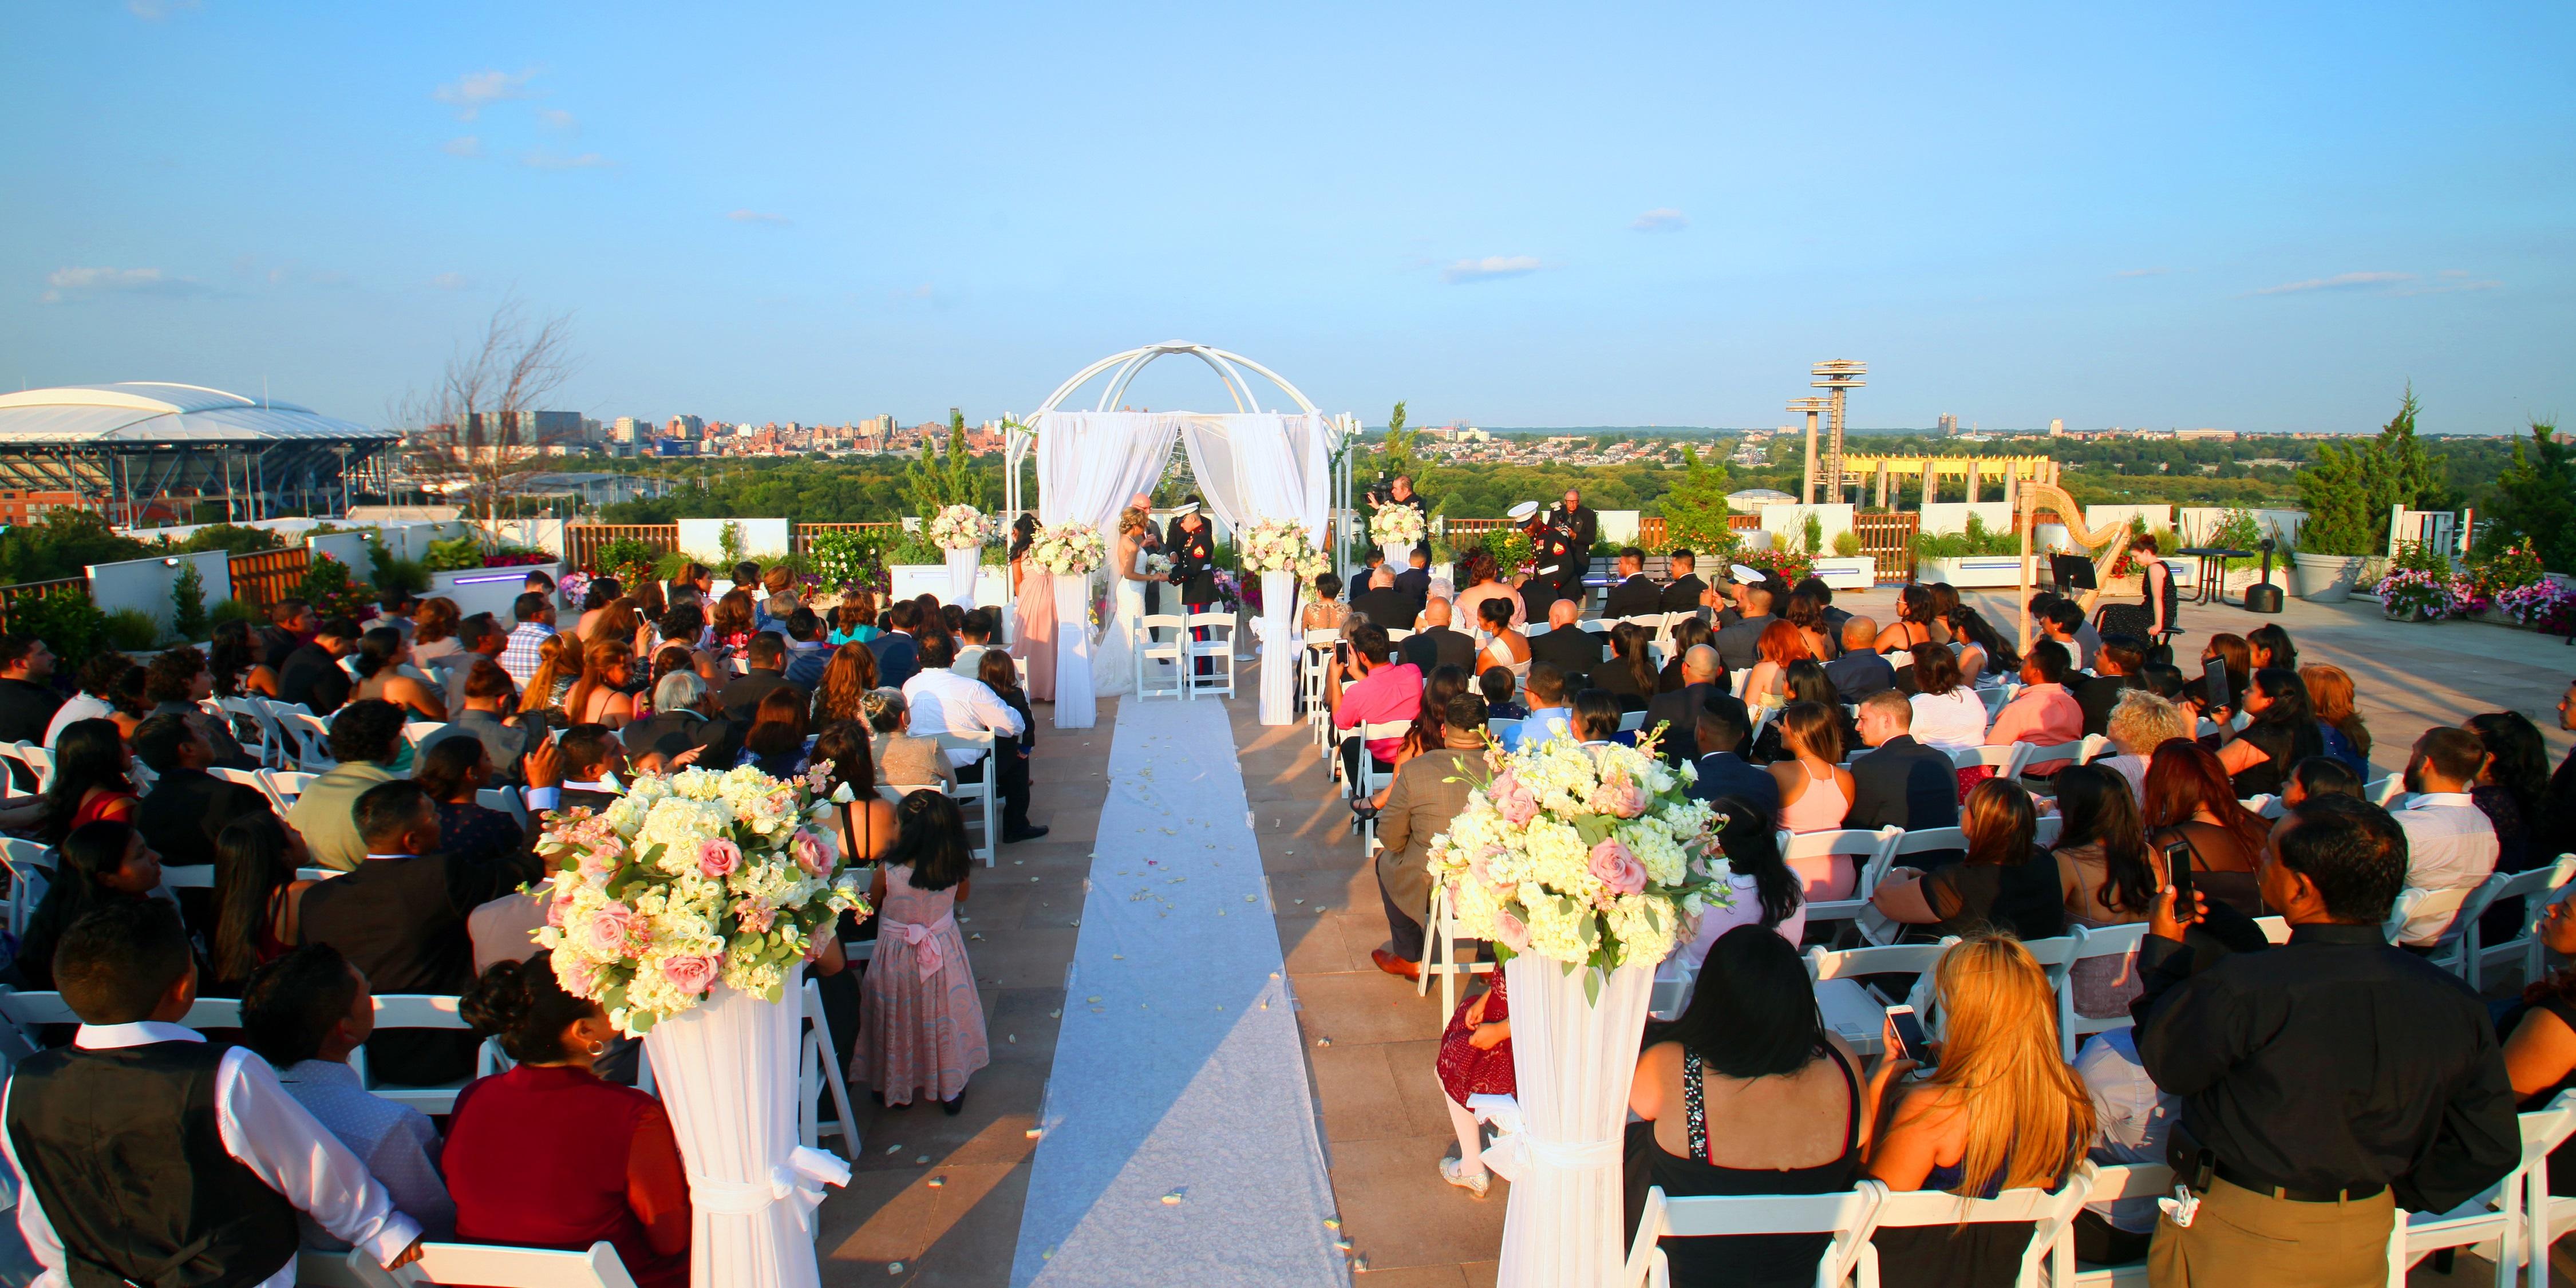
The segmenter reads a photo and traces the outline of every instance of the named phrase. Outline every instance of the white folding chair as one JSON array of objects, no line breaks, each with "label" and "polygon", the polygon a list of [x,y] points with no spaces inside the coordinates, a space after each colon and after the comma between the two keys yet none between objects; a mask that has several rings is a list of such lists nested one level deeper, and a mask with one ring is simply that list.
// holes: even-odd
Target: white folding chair
[{"label": "white folding chair", "polygon": [[2027,749],[2022,756],[2021,767],[2013,776],[2027,788],[2041,795],[2054,795],[2053,778],[2027,778],[2028,767],[2036,764],[2059,762],[2081,763],[2087,752],[2088,740],[2080,740],[2048,745],[2022,743]]},{"label": "white folding chair", "polygon": [[368,1288],[410,1288],[414,1285],[480,1285],[486,1288],[636,1288],[612,1244],[600,1240],[584,1251],[558,1251],[464,1243],[422,1243],[420,1259],[391,1273],[375,1263],[363,1248],[344,1254],[349,1272]]},{"label": "white folding chair", "polygon": [[1497,967],[1492,961],[1460,962],[1456,931],[1456,919],[1445,884],[1435,883],[1426,927],[1425,952],[1417,978],[1417,996],[1424,996],[1434,975],[1439,978],[1442,991],[1441,1015],[1455,1014],[1458,980],[1460,976],[1492,973]]},{"label": "white folding chair", "polygon": [[2063,816],[2056,814],[2048,814],[2037,817],[2034,824],[2033,844],[2044,849],[2054,846],[2062,834],[2063,826]]},{"label": "white folding chair", "polygon": [[[1379,722],[1362,722],[1353,732],[1361,744],[1355,757],[1357,776],[1352,783],[1352,799],[1365,802],[1372,799],[1380,788],[1391,780],[1391,774],[1378,770],[1378,762],[1367,746],[1372,742],[1402,739],[1411,728],[1409,719]],[[1374,818],[1363,820],[1364,853],[1374,846],[1375,836]]]},{"label": "white folding chair", "polygon": [[1872,1055],[1882,1051],[1885,1007],[1897,1003],[1859,982],[1860,977],[1885,974],[1915,974],[1918,979],[1908,1001],[1916,1003],[1929,1030],[1932,975],[1942,956],[1960,940],[1953,935],[1937,943],[1861,947],[1836,951],[1817,946],[1809,950],[1805,959],[1823,1022],[1862,1055]]},{"label": "white folding chair", "polygon": [[490,809],[510,814],[524,827],[528,820],[525,806],[518,790],[509,788],[482,788],[476,790],[476,803]]},{"label": "white folding chair", "polygon": [[1983,765],[1993,770],[1993,776],[2008,781],[2018,781],[2031,756],[2031,744],[2017,742],[2003,745],[1951,749],[1950,755],[1955,768],[1965,769]]},{"label": "white folding chair", "polygon": [[50,883],[56,862],[55,852],[39,842],[27,839],[0,837],[0,864],[5,864],[11,877],[6,910],[7,929],[13,936],[23,933],[26,921],[40,902],[45,889]]},{"label": "white folding chair", "polygon": [[[1389,643],[1400,643],[1415,633],[1411,628],[1397,627],[1386,627]],[[1193,615],[1192,621],[1195,625],[1198,616],[1213,616],[1214,614]]]},{"label": "white folding chair", "polygon": [[2554,1242],[2576,1224],[2576,1198],[2563,1198],[2550,1194],[2548,1156],[2576,1134],[2576,1090],[2562,1092],[2542,1109],[2520,1113],[2522,1196],[2523,1217],[2526,1225],[2515,1244],[2526,1267],[2528,1288],[2549,1288],[2549,1251]]},{"label": "white folding chair", "polygon": [[1670,1238],[1799,1234],[1825,1234],[1831,1236],[1820,1258],[1815,1282],[1820,1285],[1842,1285],[1851,1277],[1868,1237],[1879,1196],[1864,1189],[1809,1195],[1749,1196],[1667,1196],[1660,1187],[1651,1187],[1621,1281],[1628,1288],[1670,1288],[1670,1270],[1659,1240]]},{"label": "white folding chair", "polygon": [[263,784],[281,813],[291,808],[306,788],[320,774],[285,770],[264,770],[259,772]]},{"label": "white folding chair", "polygon": [[1643,709],[1623,712],[1619,725],[1619,732],[1633,733],[1643,730],[1646,714]]},{"label": "white folding chair", "polygon": [[981,842],[969,853],[982,859],[988,867],[995,865],[999,836],[997,820],[998,783],[998,763],[995,755],[996,735],[988,729],[969,734],[943,731],[936,736],[942,752],[959,749],[979,751],[983,754],[981,782],[957,781],[949,793],[966,805],[967,821],[971,827],[980,827]]},{"label": "white folding chair", "polygon": [[2099,1017],[2081,1015],[2075,1008],[2072,976],[2076,966],[2085,961],[2133,957],[2148,930],[2144,921],[2098,928],[2073,927],[2067,938],[2070,942],[2069,960],[2056,976],[2057,1010],[2064,1058],[2071,1063],[2086,1036],[2132,1025],[2133,1021],[2125,1011],[2115,1016]]},{"label": "white folding chair", "polygon": [[[373,997],[376,1031],[415,1029],[464,1031],[470,1028],[458,1012],[458,996],[422,994],[378,994]],[[457,1094],[471,1078],[430,1086],[374,1085],[363,1046],[349,1058],[366,1090],[380,1098],[409,1106],[431,1116],[445,1115],[451,1111]]]},{"label": "white folding chair", "polygon": [[[2087,1201],[2095,1168],[2089,1161],[2079,1163],[2056,1193],[2033,1188],[2007,1190],[1993,1199],[1973,1199],[1935,1190],[1887,1192],[1880,1182],[1864,1179],[1859,1186],[1884,1191],[1873,1213],[1872,1234],[1881,1229],[1994,1223],[2032,1223],[2033,1229],[2016,1282],[2018,1288],[2036,1288],[2043,1282],[2041,1264],[2047,1262],[2046,1282],[2066,1284],[2075,1272],[2072,1240],[2060,1238]],[[1857,1267],[1858,1288],[1879,1288],[1879,1265],[1875,1244],[1862,1242]]]},{"label": "white folding chair", "polygon": [[163,884],[172,890],[191,889],[213,889],[215,870],[213,864],[167,865],[161,869]]},{"label": "white folding chair", "polygon": [[[800,1047],[799,1086],[799,1140],[805,1147],[818,1147],[822,1135],[840,1137],[839,1153],[854,1163],[862,1146],[845,1079],[840,1073],[835,1044],[816,981],[809,977],[803,984],[804,1028]],[[821,1121],[818,1100],[828,1088],[837,1117],[833,1122]]]},{"label": "white folding chair", "polygon": [[415,749],[423,746],[429,738],[448,727],[447,721],[408,720],[402,727],[401,733]]},{"label": "white folding chair", "polygon": [[[2392,944],[2398,943],[2402,930],[2413,917],[2427,896],[2427,892],[2414,887],[2405,887],[2392,903],[2389,915],[2383,924],[2383,937]],[[2466,891],[2452,892],[2456,898],[2464,898]],[[2455,900],[2450,907],[2455,909],[2457,905]]]},{"label": "white folding chair", "polygon": [[2249,812],[2267,819],[2278,820],[2286,810],[2277,795],[2269,794],[2260,794],[2253,797],[2240,799],[2238,804]]},{"label": "white folding chair", "polygon": [[1331,754],[1330,710],[1326,704],[1326,683],[1339,639],[1338,631],[1320,629],[1305,631],[1300,656],[1299,680],[1305,719],[1323,757],[1329,761]]},{"label": "white folding chair", "polygon": [[[2464,936],[2462,922],[2470,905],[2488,885],[2482,882],[2479,886],[2432,890],[2409,887],[2402,893],[2384,928],[2391,942],[2428,951],[2428,959],[2458,974]],[[2428,921],[2439,917],[2441,929],[2429,939],[2411,942],[2401,938],[2409,922]]]},{"label": "white folding chair", "polygon": [[1776,709],[1767,705],[1751,707],[1751,723],[1747,738],[1748,746],[1758,744],[1762,734],[1782,708]]},{"label": "white folding chair", "polygon": [[[1236,617],[1230,612],[1208,612],[1188,615],[1186,625],[1191,629],[1184,633],[1184,641],[1191,663],[1184,668],[1183,678],[1191,693],[1221,694],[1227,697],[1235,696]],[[1208,675],[1199,676],[1196,663],[1200,661],[1211,662]],[[1198,630],[1206,630],[1208,638],[1201,641],[1194,636]]]},{"label": "white folding chair", "polygon": [[[1152,614],[1139,619],[1133,655],[1136,667],[1135,692],[1139,699],[1166,696],[1187,699],[1190,690],[1188,661],[1191,641],[1187,627],[1188,619],[1179,614]],[[1149,668],[1163,664],[1169,667],[1170,684],[1159,687],[1149,682]],[[1169,638],[1159,638],[1163,631],[1171,632]]]},{"label": "white folding chair", "polygon": [[[15,772],[8,772],[7,764],[0,764],[0,800],[14,806],[34,801],[42,792],[41,786],[22,791],[18,788]],[[27,763],[23,754],[27,743],[14,742],[0,742],[0,762],[14,762],[20,765]],[[28,766],[31,781],[37,781],[32,766]]]},{"label": "white folding chair", "polygon": [[2427,960],[2470,981],[2474,978],[2470,973],[2477,923],[2505,887],[2513,881],[2515,874],[2495,872],[2463,894],[2457,911],[2431,947]]},{"label": "white folding chair", "polygon": [[[2087,1202],[2096,1203],[2170,1195],[2174,1184],[2171,1169],[2163,1164],[2142,1163],[2121,1165],[2097,1163]],[[2135,1288],[2146,1283],[2146,1263],[2142,1260],[2121,1265],[2078,1269],[2070,1281],[2073,1288]],[[2072,1224],[2060,1236],[2071,1243]]]},{"label": "white folding chair", "polygon": [[1850,859],[1856,880],[1850,898],[1838,900],[1813,900],[1803,905],[1808,925],[1857,919],[1870,905],[1870,897],[1888,867],[1887,859],[1904,832],[1892,826],[1877,830],[1846,829],[1796,834],[1783,832],[1776,834],[1783,861],[1809,861],[1841,857]]},{"label": "white folding chair", "polygon": [[220,709],[232,723],[237,740],[257,751],[262,767],[273,767],[282,763],[283,741],[276,722],[259,699],[247,695],[215,699]]},{"label": "white folding chair", "polygon": [[2367,784],[2364,794],[2374,803],[2386,809],[2406,793],[2402,774],[2393,774]]},{"label": "white folding chair", "polygon": [[281,728],[295,745],[295,753],[287,759],[306,772],[318,773],[337,766],[338,762],[329,753],[329,729],[326,723],[300,705],[285,706],[277,712]]},{"label": "white folding chair", "polygon": [[42,793],[49,789],[55,773],[55,763],[52,751],[44,747],[31,743],[19,745],[18,758],[26,764],[37,780],[37,792]]},{"label": "white folding chair", "polygon": [[[2452,1248],[2473,1248],[2495,1265],[2495,1282],[2500,1286],[2510,1284],[2516,1259],[2512,1254],[2524,1234],[2522,1207],[2527,1162],[2519,1164],[2497,1185],[2446,1213],[2427,1213],[2398,1209],[2387,1243],[2389,1283],[2393,1288],[2404,1288],[2410,1267],[2435,1252]],[[2544,1154],[2540,1170],[2547,1171]],[[2539,1261],[2546,1263],[2545,1251]]]},{"label": "white folding chair", "polygon": [[2474,919],[2466,926],[2465,979],[2473,991],[2483,992],[2483,976],[2488,962],[2500,956],[2520,955],[2524,958],[2522,979],[2525,985],[2542,977],[2544,949],[2537,936],[2538,923],[2548,905],[2563,897],[2576,873],[2576,855],[2560,855],[2552,864],[2515,874],[2495,892],[2490,904],[2509,898],[2524,899],[2519,933],[2493,946],[2484,943],[2480,925]]},{"label": "white folding chair", "polygon": [[[1967,850],[1967,842],[1962,829],[1952,827],[1915,829],[1901,832],[1885,858],[1875,868],[1870,887],[1873,893],[1888,871],[1901,860],[1926,853]],[[1902,933],[1905,927],[1870,907],[1858,920],[1858,928],[1864,942],[1872,944],[1890,944]]]},{"label": "white folding chair", "polygon": [[1518,719],[1488,720],[1487,731],[1490,738],[1497,742],[1508,746],[1516,735],[1523,722]]},{"label": "white folding chair", "polygon": [[2286,943],[2290,936],[2290,928],[2285,917],[2273,915],[2254,919],[2257,927],[2263,931],[2269,943],[2276,945]]}]

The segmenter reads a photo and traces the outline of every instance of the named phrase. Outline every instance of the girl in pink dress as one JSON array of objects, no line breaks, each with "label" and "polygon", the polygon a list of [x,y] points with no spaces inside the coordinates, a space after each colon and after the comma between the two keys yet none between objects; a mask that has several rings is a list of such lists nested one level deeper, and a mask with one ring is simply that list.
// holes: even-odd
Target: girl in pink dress
[{"label": "girl in pink dress", "polygon": [[882,1102],[893,1108],[907,1108],[918,1092],[941,1102],[949,1115],[960,1113],[968,1077],[989,1062],[987,1036],[976,983],[953,909],[969,895],[971,863],[963,817],[954,801],[934,790],[917,790],[896,806],[897,836],[871,883],[870,898],[877,910],[877,946],[864,981],[859,1033],[850,1068],[851,1081],[871,1084]]},{"label": "girl in pink dress", "polygon": [[1052,576],[1024,558],[1038,526],[1033,515],[1024,514],[1015,524],[1009,559],[1015,582],[1015,628],[1010,655],[1027,661],[1025,689],[1029,701],[1051,703],[1055,700],[1054,679],[1056,616]]}]

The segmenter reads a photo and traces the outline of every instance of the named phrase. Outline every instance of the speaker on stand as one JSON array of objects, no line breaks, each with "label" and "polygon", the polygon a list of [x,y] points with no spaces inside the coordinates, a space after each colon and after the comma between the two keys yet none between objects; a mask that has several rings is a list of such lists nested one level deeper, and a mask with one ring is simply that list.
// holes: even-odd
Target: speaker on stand
[{"label": "speaker on stand", "polygon": [[2281,613],[2283,606],[2283,593],[2280,587],[2270,583],[2271,559],[2276,547],[2274,539],[2267,536],[2259,543],[2262,555],[2261,580],[2245,589],[2243,605],[2248,611],[2269,614]]}]

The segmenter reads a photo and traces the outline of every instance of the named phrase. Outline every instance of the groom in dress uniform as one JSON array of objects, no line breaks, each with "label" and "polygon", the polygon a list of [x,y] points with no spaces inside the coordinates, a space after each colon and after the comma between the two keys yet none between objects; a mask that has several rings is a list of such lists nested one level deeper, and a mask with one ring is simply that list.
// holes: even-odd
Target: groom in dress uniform
[{"label": "groom in dress uniform", "polygon": [[[1178,588],[1186,614],[1210,612],[1217,599],[1212,530],[1200,510],[1200,500],[1194,495],[1179,507],[1166,535],[1166,549],[1174,564],[1168,579]],[[1201,676],[1213,673],[1213,660],[1200,658],[1194,671]],[[1206,641],[1208,627],[1193,627],[1190,632],[1193,641]]]},{"label": "groom in dress uniform", "polygon": [[[1163,552],[1164,546],[1161,534],[1150,521],[1152,505],[1150,496],[1143,491],[1130,496],[1127,506],[1145,513],[1147,519],[1139,539],[1139,549],[1150,557]],[[1159,614],[1160,602],[1160,584],[1150,579],[1145,582],[1143,593],[1145,615]]]}]

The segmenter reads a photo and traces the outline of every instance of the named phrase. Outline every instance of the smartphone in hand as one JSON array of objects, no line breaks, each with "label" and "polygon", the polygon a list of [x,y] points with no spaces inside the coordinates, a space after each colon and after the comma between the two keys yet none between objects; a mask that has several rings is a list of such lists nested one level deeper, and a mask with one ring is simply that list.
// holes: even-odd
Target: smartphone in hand
[{"label": "smartphone in hand", "polygon": [[2168,882],[2175,891],[2175,907],[2178,918],[2186,918],[2194,906],[2191,863],[2191,846],[2186,842],[2176,842],[2165,847],[2163,852]]},{"label": "smartphone in hand", "polygon": [[1926,1036],[1914,1008],[1909,1005],[1897,1005],[1886,1008],[1886,1019],[1890,1057],[1912,1061],[1920,1067],[1929,1068],[1934,1062]]}]

